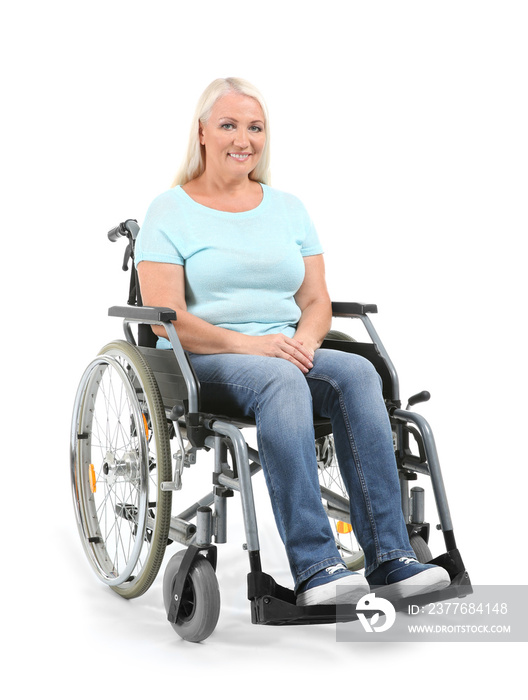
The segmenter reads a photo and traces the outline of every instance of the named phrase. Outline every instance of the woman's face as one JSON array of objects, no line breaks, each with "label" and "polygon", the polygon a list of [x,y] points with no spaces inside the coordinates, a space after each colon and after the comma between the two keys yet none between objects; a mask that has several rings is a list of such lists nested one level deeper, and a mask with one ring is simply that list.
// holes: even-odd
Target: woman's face
[{"label": "woman's face", "polygon": [[205,146],[206,159],[205,164],[207,173],[229,178],[246,178],[259,162],[266,142],[264,115],[259,102],[253,98],[235,93],[228,93],[216,101],[206,124],[200,124],[200,143]]}]

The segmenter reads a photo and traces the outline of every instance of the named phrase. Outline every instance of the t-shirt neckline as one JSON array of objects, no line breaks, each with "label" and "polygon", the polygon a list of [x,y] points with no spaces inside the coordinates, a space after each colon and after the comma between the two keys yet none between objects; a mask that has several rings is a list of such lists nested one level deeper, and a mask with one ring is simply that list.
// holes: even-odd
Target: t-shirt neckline
[{"label": "t-shirt neckline", "polygon": [[216,215],[227,217],[235,217],[239,218],[254,215],[258,213],[263,209],[267,202],[267,186],[262,183],[259,183],[262,189],[262,198],[259,204],[254,208],[240,212],[230,212],[212,208],[198,202],[194,199],[185,191],[181,185],[177,185],[175,189],[192,205],[206,212]]}]

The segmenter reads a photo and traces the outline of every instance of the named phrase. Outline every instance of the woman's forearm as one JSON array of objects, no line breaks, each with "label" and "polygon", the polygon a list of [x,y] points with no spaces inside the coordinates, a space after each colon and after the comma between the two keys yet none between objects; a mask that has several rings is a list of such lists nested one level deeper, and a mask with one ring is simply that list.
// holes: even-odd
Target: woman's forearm
[{"label": "woman's forearm", "polygon": [[[174,325],[183,348],[190,352],[200,354],[239,353],[246,353],[247,337],[240,333],[219,327],[201,319],[182,309],[176,311],[177,319]],[[153,326],[154,332],[161,337],[168,337],[165,329],[161,326]]]},{"label": "woman's forearm", "polygon": [[302,312],[294,338],[301,342],[313,352],[319,348],[330,328],[332,315],[331,314],[331,304],[329,299],[325,298],[320,300],[316,300],[310,303]]}]

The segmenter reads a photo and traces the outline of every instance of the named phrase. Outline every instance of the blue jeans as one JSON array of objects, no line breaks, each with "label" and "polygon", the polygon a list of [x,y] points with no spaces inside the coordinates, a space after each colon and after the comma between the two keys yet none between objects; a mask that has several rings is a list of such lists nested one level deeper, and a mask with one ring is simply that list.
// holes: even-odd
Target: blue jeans
[{"label": "blue jeans", "polygon": [[383,562],[403,556],[413,556],[401,508],[400,492],[390,424],[382,395],[380,379],[372,364],[360,356],[328,349],[318,349],[315,354],[312,368],[306,376],[288,360],[258,356],[228,354],[220,355],[191,355],[191,361],[201,385],[202,410],[225,415],[251,417],[256,421],[258,449],[278,529],[284,544],[297,591],[300,584],[321,569],[342,562],[321,500],[314,442],[313,415],[328,418],[331,422],[339,466],[350,498],[351,524],[365,555],[366,576]]}]

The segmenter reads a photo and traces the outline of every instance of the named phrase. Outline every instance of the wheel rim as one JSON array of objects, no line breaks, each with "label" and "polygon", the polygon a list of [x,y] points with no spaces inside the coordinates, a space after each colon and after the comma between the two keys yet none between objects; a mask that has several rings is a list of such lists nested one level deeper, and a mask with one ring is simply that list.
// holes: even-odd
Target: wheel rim
[{"label": "wheel rim", "polygon": [[85,550],[96,573],[105,583],[114,586],[122,585],[131,578],[140,560],[143,548],[148,547],[147,537],[149,448],[148,443],[148,422],[137,399],[137,388],[133,384],[124,366],[115,358],[104,354],[92,362],[83,375],[75,404],[74,415],[79,417],[72,424],[72,475],[73,493],[78,525]]},{"label": "wheel rim", "polygon": [[178,622],[183,623],[190,621],[193,617],[195,613],[196,599],[194,587],[191,578],[187,577],[183,587],[182,598],[178,613]]}]

